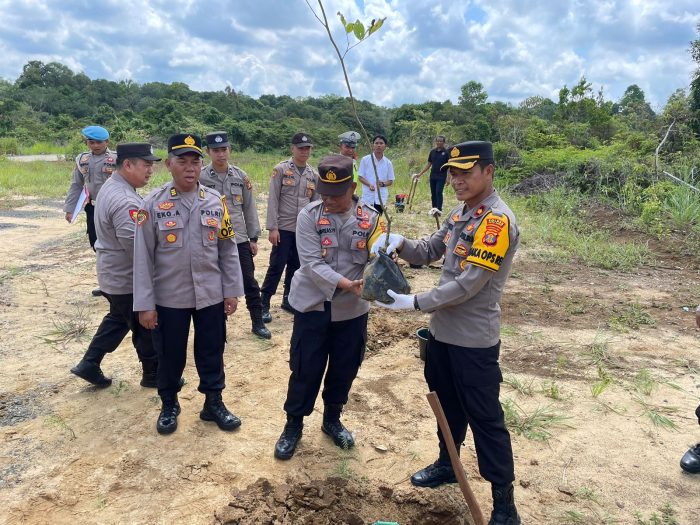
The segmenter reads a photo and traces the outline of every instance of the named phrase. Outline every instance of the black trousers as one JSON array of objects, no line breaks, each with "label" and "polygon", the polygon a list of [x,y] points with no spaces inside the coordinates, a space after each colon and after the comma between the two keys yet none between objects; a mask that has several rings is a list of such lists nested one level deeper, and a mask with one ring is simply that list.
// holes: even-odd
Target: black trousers
[{"label": "black trousers", "polygon": [[153,338],[159,361],[157,381],[159,395],[163,398],[174,396],[180,389],[180,381],[186,364],[187,346],[191,319],[194,325],[194,358],[200,380],[198,390],[203,393],[218,392],[225,388],[225,378],[223,356],[226,338],[226,320],[223,302],[199,310],[170,308],[156,305],[158,316],[158,325],[153,331]]},{"label": "black trousers", "polygon": [[262,307],[259,284],[255,278],[255,271],[254,258],[250,246],[250,242],[247,241],[237,244],[238,253],[243,277],[243,282],[246,305],[249,311],[263,308]]},{"label": "black trousers", "polygon": [[[466,436],[467,428],[471,426],[480,474],[493,484],[500,485],[511,483],[514,479],[514,464],[510,436],[505,424],[503,411],[499,401],[501,374],[498,362],[500,343],[491,348],[470,348],[447,344],[436,340],[431,334],[428,341],[427,355],[424,373],[430,390],[436,392],[443,408],[458,452]],[[441,449],[446,449],[442,433],[438,430]]]},{"label": "black trousers", "polygon": [[93,250],[95,250],[94,246],[97,238],[96,230],[94,220],[94,205],[89,202],[85,206],[87,230],[90,245]]},{"label": "black trousers", "polygon": [[443,202],[443,193],[446,182],[446,177],[440,178],[432,178],[431,176],[430,181],[431,197],[431,201],[432,207],[437,209],[442,210]]},{"label": "black trousers", "polygon": [[133,305],[133,294],[114,295],[103,292],[102,295],[109,301],[110,307],[109,313],[104,317],[88,347],[84,359],[99,364],[105,354],[113,352],[119,346],[131,329],[132,335],[132,342],[136,350],[138,357],[141,362],[151,363],[156,362],[157,358],[152,339],[152,333],[139,324],[136,314],[132,311]]},{"label": "black trousers", "polygon": [[284,283],[284,290],[287,294],[291,285],[292,277],[300,265],[296,244],[296,239],[295,232],[284,230],[279,230],[280,236],[280,240],[277,246],[273,246],[270,257],[269,264],[263,284],[261,289],[263,294],[270,296],[275,295],[282,273],[286,267]]},{"label": "black trousers", "polygon": [[322,396],[325,404],[343,405],[347,402],[350,389],[364,357],[367,334],[368,313],[346,321],[331,322],[331,303],[326,301],[324,312],[295,313],[290,349],[290,367],[291,373],[284,410],[291,416],[307,416],[311,414],[325,373],[324,386]]}]

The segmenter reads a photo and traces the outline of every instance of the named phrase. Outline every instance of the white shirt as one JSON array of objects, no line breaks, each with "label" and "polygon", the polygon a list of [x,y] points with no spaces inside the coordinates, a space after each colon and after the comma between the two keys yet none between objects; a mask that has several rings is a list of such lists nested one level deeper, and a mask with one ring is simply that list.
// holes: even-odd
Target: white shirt
[{"label": "white shirt", "polygon": [[[395,180],[393,166],[390,160],[384,155],[381,160],[374,159],[376,165],[379,181],[386,182]],[[377,185],[370,155],[366,155],[361,159],[358,174],[376,187]],[[376,191],[369,190],[369,187],[363,184],[362,187],[362,200],[370,205],[375,204],[379,204],[379,199]],[[380,187],[381,196],[384,206],[388,206],[388,187]]]}]

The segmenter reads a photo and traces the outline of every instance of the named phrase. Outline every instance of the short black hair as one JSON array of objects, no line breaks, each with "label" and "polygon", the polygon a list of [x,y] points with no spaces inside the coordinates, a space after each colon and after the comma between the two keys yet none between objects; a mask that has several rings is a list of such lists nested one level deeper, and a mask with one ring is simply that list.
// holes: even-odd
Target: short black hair
[{"label": "short black hair", "polygon": [[446,137],[443,135],[437,135],[435,138],[435,140],[442,139],[442,141],[446,141]]},{"label": "short black hair", "polygon": [[372,139],[372,143],[378,138],[382,139],[387,146],[389,143],[386,137],[382,134],[376,134]]}]

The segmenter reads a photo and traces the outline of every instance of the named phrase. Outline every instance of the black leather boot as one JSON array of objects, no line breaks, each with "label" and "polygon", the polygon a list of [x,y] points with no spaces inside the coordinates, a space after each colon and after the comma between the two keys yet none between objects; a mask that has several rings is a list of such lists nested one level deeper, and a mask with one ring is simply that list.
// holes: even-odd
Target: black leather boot
[{"label": "black leather boot", "polygon": [[257,336],[264,339],[271,339],[271,333],[269,329],[267,329],[263,320],[263,314],[261,308],[254,308],[250,310],[250,315],[252,323],[252,332]]},{"label": "black leather boot", "polygon": [[340,416],[343,406],[342,404],[325,404],[322,427],[322,431],[333,439],[335,445],[346,450],[351,449],[354,445],[354,438],[351,433],[340,421]]},{"label": "black leather boot", "polygon": [[295,313],[295,309],[290,304],[288,299],[289,295],[289,290],[285,288],[283,295],[283,299],[281,305],[281,309],[290,313],[293,314]]},{"label": "black leather boot", "polygon": [[157,432],[161,434],[169,434],[174,432],[177,427],[177,417],[181,411],[177,396],[177,395],[172,396],[162,396],[162,407],[157,422]]},{"label": "black leather boot", "polygon": [[297,446],[302,436],[303,426],[303,417],[299,416],[293,416],[287,415],[287,422],[282,433],[275,446],[274,455],[277,459],[287,460],[291,458],[294,454]]},{"label": "black leather boot", "polygon": [[77,365],[71,368],[70,372],[79,377],[99,388],[105,388],[110,386],[112,382],[112,378],[105,377],[99,365],[99,362],[95,363],[94,361],[83,358]]},{"label": "black leather boot", "polygon": [[449,460],[446,462],[440,459],[432,464],[420,470],[411,476],[411,483],[415,486],[427,488],[435,488],[446,483],[457,483],[456,476]]},{"label": "black leather boot", "polygon": [[509,484],[500,486],[492,485],[493,511],[490,519],[487,525],[520,525],[521,521],[514,502],[514,491],[513,486],[510,482]]},{"label": "black leather boot", "polygon": [[157,388],[157,361],[142,361],[142,378],[139,384],[143,387],[150,388]]},{"label": "black leather boot", "polygon": [[262,307],[262,319],[264,323],[270,323],[273,319],[270,313],[270,295],[265,293],[261,293]]},{"label": "black leather boot", "polygon": [[683,456],[680,462],[681,468],[686,472],[695,474],[700,473],[700,442],[693,447],[690,448]]},{"label": "black leather boot", "polygon": [[238,428],[241,424],[241,420],[227,409],[222,400],[221,392],[210,392],[205,394],[206,398],[203,408],[200,413],[200,419],[207,421],[212,421],[216,422],[220,429],[229,431]]}]

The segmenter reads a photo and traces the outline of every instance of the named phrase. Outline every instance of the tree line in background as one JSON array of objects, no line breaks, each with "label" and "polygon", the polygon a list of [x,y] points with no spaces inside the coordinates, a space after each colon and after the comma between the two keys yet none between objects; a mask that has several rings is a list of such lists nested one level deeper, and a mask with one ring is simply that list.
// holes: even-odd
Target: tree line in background
[{"label": "tree line in background", "polygon": [[[662,151],[666,163],[698,164],[700,152],[700,38],[690,43],[690,56],[699,66],[689,86],[673,93],[663,107],[654,112],[640,86],[630,85],[618,101],[607,100],[602,88],[598,90],[584,77],[574,85],[561,87],[556,101],[540,96],[529,97],[516,106],[490,100],[482,84],[472,79],[462,86],[458,103],[432,101],[386,109],[366,101],[358,101],[359,116],[369,132],[387,135],[391,145],[405,151],[419,149],[424,152],[436,134],[445,134],[449,142],[473,139],[494,141],[498,167],[505,171],[506,177],[515,180],[542,170],[591,170],[585,163],[598,159],[598,164],[613,163],[606,170],[611,177],[649,170],[655,149],[672,121],[674,127]],[[357,127],[348,98],[332,95],[295,98],[284,95],[264,95],[254,98],[229,88],[214,92],[195,92],[183,83],[94,80],[57,62],[29,61],[16,81],[0,80],[0,155],[38,141],[64,144],[70,154],[83,149],[77,130],[88,124],[101,124],[109,129],[115,142],[127,140],[147,140],[162,147],[169,135],[186,129],[201,133],[216,129],[227,130],[236,149],[286,152],[292,134],[301,130],[308,132],[323,150],[335,149],[338,133]]]}]

